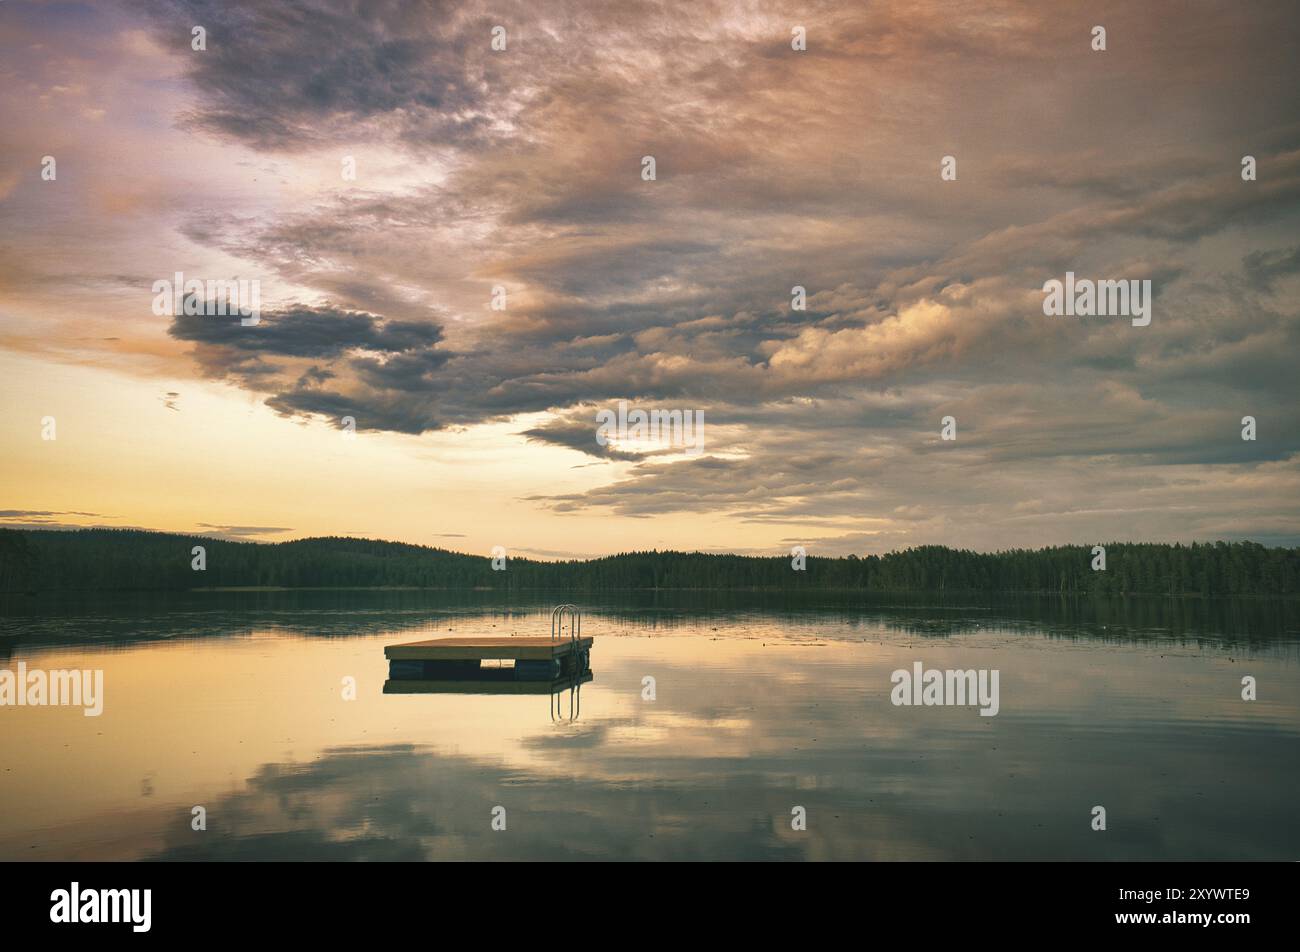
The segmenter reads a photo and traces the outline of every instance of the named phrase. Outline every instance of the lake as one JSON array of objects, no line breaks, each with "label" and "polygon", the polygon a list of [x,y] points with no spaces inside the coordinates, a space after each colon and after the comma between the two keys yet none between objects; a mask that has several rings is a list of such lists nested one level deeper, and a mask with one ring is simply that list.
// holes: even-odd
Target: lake
[{"label": "lake", "polygon": [[[320,859],[1293,860],[1300,859],[1300,606],[1293,602],[1148,599],[1089,601],[647,593],[511,598],[484,593],[334,591],[7,598],[0,602],[0,669],[103,671],[102,714],[92,717],[73,706],[0,706],[0,859]],[[443,635],[548,636],[551,605],[578,601],[585,635],[594,636],[591,682],[560,694],[385,693],[385,646]],[[997,672],[997,714],[990,717],[973,704],[894,704],[895,674],[921,670]],[[1246,677],[1255,679],[1256,700],[1242,700]]]}]

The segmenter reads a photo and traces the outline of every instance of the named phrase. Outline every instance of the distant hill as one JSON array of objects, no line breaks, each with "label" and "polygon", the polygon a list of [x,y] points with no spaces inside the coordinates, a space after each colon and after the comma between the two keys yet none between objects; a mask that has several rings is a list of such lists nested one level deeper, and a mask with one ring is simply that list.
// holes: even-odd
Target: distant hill
[{"label": "distant hill", "polygon": [[[1300,549],[1272,548],[1249,542],[1190,544],[1107,543],[1105,571],[1093,571],[1091,545],[981,553],[928,545],[879,556],[807,557],[806,571],[794,571],[788,556],[763,557],[666,551],[633,552],[583,561],[545,562],[509,557],[506,571],[493,571],[488,557],[400,543],[337,537],[313,538],[281,543],[236,542],[204,537],[132,530],[92,529],[69,531],[0,529],[0,592],[170,590],[218,587],[289,587],[322,588],[403,587],[449,589],[489,588],[506,591],[537,589],[580,592],[659,589],[856,590],[866,592],[999,592],[1093,594],[1293,595],[1300,593]],[[206,548],[206,571],[191,569],[191,549],[198,544]]]}]

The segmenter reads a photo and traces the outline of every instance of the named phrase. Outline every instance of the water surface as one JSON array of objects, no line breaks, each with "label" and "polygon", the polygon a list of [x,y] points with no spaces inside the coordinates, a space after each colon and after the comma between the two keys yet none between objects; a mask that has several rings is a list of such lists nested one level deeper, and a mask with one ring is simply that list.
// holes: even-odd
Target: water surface
[{"label": "water surface", "polygon": [[[592,683],[558,696],[385,694],[385,645],[446,634],[549,634],[549,606],[572,596],[503,600],[486,594],[290,592],[6,600],[0,628],[0,667],[103,669],[104,713],[88,718],[77,708],[0,707],[0,859],[1051,859],[1300,859],[1295,797],[1300,777],[1300,626],[1293,603],[1167,600],[980,604],[920,597],[872,602],[748,595],[608,595],[585,603],[584,634],[595,636]],[[900,707],[890,703],[891,673],[919,661],[927,668],[999,670],[1000,712],[983,718],[974,707]],[[1257,678],[1258,700],[1242,701],[1242,677]],[[1106,808],[1107,830],[1090,829],[1095,805]],[[207,830],[191,829],[193,807],[206,809]],[[796,806],[806,811],[806,830],[791,829]],[[505,831],[491,828],[495,807],[505,808]],[[344,700],[344,678],[355,678],[356,700]]]}]

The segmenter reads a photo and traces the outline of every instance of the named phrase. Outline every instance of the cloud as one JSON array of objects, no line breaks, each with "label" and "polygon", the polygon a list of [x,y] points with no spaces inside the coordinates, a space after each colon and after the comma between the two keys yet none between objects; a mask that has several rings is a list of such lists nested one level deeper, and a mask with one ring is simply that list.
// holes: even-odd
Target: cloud
[{"label": "cloud", "polygon": [[160,44],[188,36],[194,23],[206,28],[206,49],[187,59],[188,77],[204,93],[201,103],[185,117],[187,125],[221,137],[236,138],[262,150],[297,150],[357,139],[359,128],[422,144],[486,144],[494,139],[494,125],[500,120],[488,91],[509,73],[494,69],[484,42],[491,23],[455,3],[390,0],[374,4],[354,2],[340,4],[295,0],[270,5],[194,0],[162,0],[153,4]]},{"label": "cloud", "polygon": [[[610,4],[255,3],[157,0],[147,16],[116,7],[104,30],[173,77],[157,113],[119,89],[107,115],[149,115],[148,142],[163,127],[187,148],[232,155],[198,196],[174,170],[154,168],[142,198],[111,221],[138,214],[130,235],[165,235],[204,260],[264,276],[263,323],[177,316],[166,332],[187,373],[232,382],[282,414],[410,435],[530,416],[515,438],[602,462],[603,484],[526,494],[549,513],[712,514],[842,546],[967,539],[974,544],[1040,544],[1073,533],[1295,532],[1294,463],[1300,450],[1292,356],[1300,343],[1295,231],[1300,222],[1300,75],[1290,51],[1298,29],[1289,4],[1207,5],[1188,18],[1172,3],[1102,3],[1086,21],[1030,2],[805,5],[808,52],[791,51],[787,15],[722,2]],[[50,218],[37,182],[7,185],[0,206],[32,227],[0,269],[7,296],[46,303],[50,287],[112,297],[175,269],[155,241],[129,259],[88,266],[115,244]],[[709,422],[705,457],[685,460],[595,444],[593,410],[623,399],[649,407],[701,409]],[[1068,270],[1087,276],[1153,280],[1153,325],[1043,316],[1041,286]],[[103,49],[69,35],[77,63],[58,84],[95,92],[90,65],[118,62]],[[5,335],[15,349],[54,347],[34,304],[24,334]],[[182,364],[136,329],[117,349]],[[1091,22],[1107,22],[1113,49],[1098,55],[1088,45]],[[360,156],[358,181],[339,179],[340,157]],[[188,50],[191,24],[207,26],[208,50]],[[1240,180],[1241,155],[1258,157],[1259,181]],[[943,415],[958,419],[956,443],[937,439]],[[1240,440],[1240,418],[1260,420],[1260,440]],[[507,25],[508,50],[490,49],[493,24]],[[957,181],[939,178],[942,156],[957,158]],[[642,156],[656,157],[657,180],[641,179]],[[792,287],[807,290],[807,309],[792,309]],[[488,305],[498,287],[509,294],[504,311]]]},{"label": "cloud", "polygon": [[88,512],[66,511],[29,510],[11,509],[7,510],[0,510],[0,518],[6,519],[23,518],[28,519],[70,515],[100,518],[101,514]]},{"label": "cloud", "polygon": [[1255,288],[1262,291],[1272,291],[1275,281],[1279,279],[1300,273],[1300,244],[1289,248],[1259,251],[1254,251],[1246,255],[1243,261],[1246,276]]},{"label": "cloud", "polygon": [[318,414],[337,420],[346,415],[357,415],[361,426],[415,433],[438,427],[431,404],[406,400],[411,391],[431,386],[432,374],[450,358],[437,348],[443,334],[437,324],[383,319],[371,314],[330,307],[295,306],[263,312],[257,325],[244,326],[239,315],[176,315],[168,332],[177,339],[195,343],[194,356],[207,375],[235,381],[246,387],[268,394],[267,405],[285,414]]},{"label": "cloud", "polygon": [[203,534],[233,541],[240,541],[255,540],[264,536],[277,535],[294,531],[288,527],[243,526],[221,525],[216,525],[205,523],[198,523],[197,527]]}]

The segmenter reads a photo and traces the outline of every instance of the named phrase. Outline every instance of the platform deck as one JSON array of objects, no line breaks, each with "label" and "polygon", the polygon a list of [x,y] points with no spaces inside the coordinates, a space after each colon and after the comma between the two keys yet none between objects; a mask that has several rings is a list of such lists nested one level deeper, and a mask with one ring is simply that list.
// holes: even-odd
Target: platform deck
[{"label": "platform deck", "polygon": [[385,647],[385,657],[391,661],[461,661],[484,660],[553,660],[562,658],[577,649],[591,649],[594,639],[589,637],[555,640],[548,637],[455,637],[428,640]]}]

